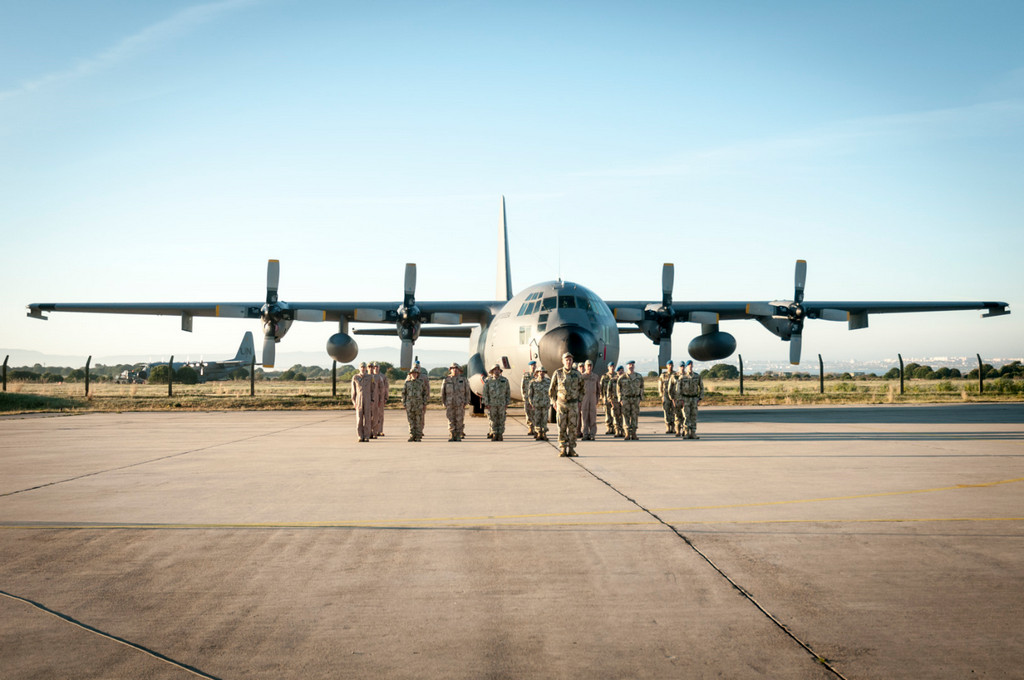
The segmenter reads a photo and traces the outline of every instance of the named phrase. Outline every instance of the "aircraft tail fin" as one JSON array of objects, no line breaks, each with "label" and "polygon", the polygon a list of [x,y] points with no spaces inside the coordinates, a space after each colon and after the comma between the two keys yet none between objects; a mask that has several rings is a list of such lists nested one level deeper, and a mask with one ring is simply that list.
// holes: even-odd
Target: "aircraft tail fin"
[{"label": "aircraft tail fin", "polygon": [[255,355],[254,340],[252,331],[246,331],[234,360],[246,363],[250,363]]},{"label": "aircraft tail fin", "polygon": [[501,199],[499,233],[499,243],[496,298],[500,300],[509,300],[513,297],[512,290],[507,227],[504,195]]}]

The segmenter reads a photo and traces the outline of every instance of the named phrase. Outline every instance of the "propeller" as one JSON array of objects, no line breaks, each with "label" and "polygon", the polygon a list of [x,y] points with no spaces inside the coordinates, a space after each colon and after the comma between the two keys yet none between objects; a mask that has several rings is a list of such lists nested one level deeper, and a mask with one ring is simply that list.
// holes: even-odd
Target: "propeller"
[{"label": "propeller", "polygon": [[421,319],[421,312],[415,301],[416,275],[416,263],[407,263],[405,269],[404,292],[403,302],[397,311],[397,330],[402,343],[401,348],[401,370],[409,370],[412,365],[414,343],[419,334]]},{"label": "propeller", "polygon": [[267,286],[266,301],[260,312],[260,317],[264,325],[263,362],[264,367],[270,368],[274,367],[275,361],[276,342],[278,341],[280,325],[283,320],[285,308],[280,303],[278,297],[278,289],[280,274],[280,261],[268,259],[267,272]]},{"label": "propeller", "polygon": [[769,303],[757,302],[748,304],[746,311],[773,332],[784,340],[788,340],[790,344],[789,352],[791,365],[799,365],[802,347],[802,335],[803,325],[806,318],[817,318],[833,321],[848,321],[849,313],[844,310],[824,308],[806,308],[804,304],[807,264],[805,260],[796,260],[794,272],[794,293],[792,301],[780,301]]},{"label": "propeller", "polygon": [[659,349],[659,369],[666,366],[671,357],[672,351],[671,335],[675,320],[672,306],[672,294],[674,282],[674,265],[670,263],[664,263],[662,277],[662,288],[663,294],[661,307],[657,311],[657,320],[660,328]]}]

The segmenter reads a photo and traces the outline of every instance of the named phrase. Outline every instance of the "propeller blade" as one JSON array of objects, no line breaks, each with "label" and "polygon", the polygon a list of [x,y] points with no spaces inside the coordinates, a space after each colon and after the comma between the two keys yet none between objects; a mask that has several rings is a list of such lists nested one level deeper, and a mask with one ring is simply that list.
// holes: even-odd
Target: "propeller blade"
[{"label": "propeller blade", "polygon": [[802,340],[802,334],[797,333],[790,336],[790,363],[794,365],[799,365],[801,352]]},{"label": "propeller blade", "polygon": [[819,310],[818,315],[821,319],[832,321],[838,321],[845,322],[850,320],[850,313],[844,310],[826,308]]},{"label": "propeller blade", "polygon": [[271,259],[273,260],[268,260],[267,273],[267,302],[270,303],[276,301],[280,274],[280,261]]},{"label": "propeller blade", "polygon": [[662,337],[659,343],[659,370],[664,369],[671,358],[672,342],[670,337]]},{"label": "propeller blade", "polygon": [[663,298],[662,303],[666,308],[672,304],[672,296],[674,280],[674,263],[663,263],[663,270],[662,280]]},{"label": "propeller blade", "polygon": [[404,289],[406,301],[406,306],[411,306],[412,302],[410,298],[414,299],[416,286],[416,267],[415,263],[406,263],[405,274]]},{"label": "propeller blade", "polygon": [[805,260],[797,260],[795,267],[795,282],[794,301],[799,304],[803,301],[806,278],[807,264]]},{"label": "propeller blade", "polygon": [[411,370],[413,354],[413,343],[407,340],[403,340],[401,350],[401,369],[406,371]]},{"label": "propeller blade", "polygon": [[276,338],[272,335],[266,335],[264,339],[263,352],[263,366],[266,368],[273,368],[275,363]]}]

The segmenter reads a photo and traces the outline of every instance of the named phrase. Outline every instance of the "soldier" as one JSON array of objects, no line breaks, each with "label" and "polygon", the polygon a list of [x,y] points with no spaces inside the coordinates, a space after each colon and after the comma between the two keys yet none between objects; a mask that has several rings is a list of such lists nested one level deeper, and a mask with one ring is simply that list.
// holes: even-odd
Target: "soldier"
[{"label": "soldier", "polygon": [[559,438],[560,456],[569,457],[576,457],[575,447],[578,425],[579,407],[578,403],[583,394],[583,376],[572,367],[573,358],[571,353],[565,352],[562,357],[563,367],[555,371],[549,387],[549,397],[556,403],[557,421],[559,429]]},{"label": "soldier", "polygon": [[461,370],[460,366],[453,362],[449,368],[449,375],[445,377],[441,389],[441,395],[442,403],[445,407],[449,424],[450,442],[461,441],[464,436],[464,423],[465,407],[470,400],[470,392],[469,381],[460,374]]},{"label": "soldier", "polygon": [[613,412],[615,428],[615,437],[620,438],[625,438],[625,432],[621,399],[619,395],[617,384],[619,379],[625,375],[623,367],[619,365],[616,370],[615,376],[610,384],[609,389],[612,400]]},{"label": "soldier", "polygon": [[588,358],[584,363],[584,368],[582,375],[584,387],[580,405],[580,422],[581,440],[594,440],[596,435],[598,390],[600,378],[593,370],[594,363]]},{"label": "soldier", "polygon": [[420,369],[414,366],[408,375],[403,386],[402,403],[406,411],[410,430],[409,442],[417,442],[422,440],[424,422],[422,404],[426,397],[424,384],[419,378]]},{"label": "soldier", "polygon": [[684,430],[683,421],[684,421],[682,396],[679,393],[679,381],[684,377],[686,361],[681,359],[679,372],[675,372],[669,382],[668,389],[673,403],[674,421],[674,429],[676,437],[682,437]]},{"label": "soldier", "polygon": [[383,436],[383,429],[384,411],[388,397],[389,387],[389,382],[386,376],[380,372],[380,365],[376,362],[372,362],[369,366],[371,375],[374,379],[373,402],[373,415],[371,423],[371,437],[375,438],[379,436]]},{"label": "soldier", "polygon": [[502,441],[505,427],[506,411],[510,398],[510,387],[507,379],[502,376],[502,370],[500,364],[495,364],[492,368],[489,377],[485,380],[482,398],[483,404],[489,415],[489,432],[488,437],[495,441]]},{"label": "soldier", "polygon": [[527,386],[527,399],[532,405],[533,425],[536,441],[548,441],[547,433],[548,429],[548,416],[551,403],[549,393],[550,381],[542,365],[535,372],[535,377]]},{"label": "soldier", "polygon": [[666,434],[671,434],[675,433],[675,407],[669,387],[671,381],[675,378],[674,366],[674,362],[669,360],[666,365],[663,373],[659,376],[658,387],[658,394],[661,399],[664,413],[664,418],[666,429]]},{"label": "soldier", "polygon": [[425,391],[425,398],[422,405],[423,416],[425,421],[425,414],[430,397],[430,383],[428,371],[422,367],[417,359],[414,364],[417,369],[419,369],[420,380],[424,383]]},{"label": "soldier", "polygon": [[535,436],[535,428],[533,414],[533,407],[527,395],[527,391],[529,384],[533,381],[535,369],[537,362],[531,360],[528,364],[528,369],[524,371],[521,383],[521,392],[523,397],[525,417],[529,428],[529,435]]},{"label": "soldier", "polygon": [[635,373],[635,361],[630,360],[627,364],[626,374],[617,380],[617,392],[622,405],[623,422],[626,432],[625,440],[638,440],[637,434],[638,420],[640,402],[643,396],[644,382],[640,374]]},{"label": "soldier", "polygon": [[683,412],[684,438],[691,439],[699,439],[696,433],[698,410],[698,403],[702,399],[704,390],[702,378],[699,373],[694,373],[692,360],[687,360],[685,367],[686,374],[678,381],[677,389],[681,399]]},{"label": "soldier", "polygon": [[359,442],[367,442],[371,434],[371,427],[370,423],[372,415],[371,411],[373,387],[373,377],[368,373],[367,364],[363,361],[359,367],[359,373],[352,378],[351,385],[351,398],[356,411],[357,425],[357,433],[359,437]]},{"label": "soldier", "polygon": [[606,430],[605,435],[615,435],[615,425],[614,410],[612,405],[614,400],[609,394],[609,389],[614,390],[616,376],[614,362],[609,362],[607,366],[607,372],[601,376],[600,387],[600,396],[604,406]]}]

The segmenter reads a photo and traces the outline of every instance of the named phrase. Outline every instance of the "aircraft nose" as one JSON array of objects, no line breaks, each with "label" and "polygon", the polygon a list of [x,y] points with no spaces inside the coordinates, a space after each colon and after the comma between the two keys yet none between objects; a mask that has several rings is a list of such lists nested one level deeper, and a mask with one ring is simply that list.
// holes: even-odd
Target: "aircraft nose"
[{"label": "aircraft nose", "polygon": [[598,356],[598,342],[596,336],[590,331],[579,326],[563,326],[546,332],[539,342],[539,351],[541,363],[548,371],[552,371],[562,366],[562,355],[566,352],[570,352],[576,361],[581,362],[589,359],[596,364]]}]

